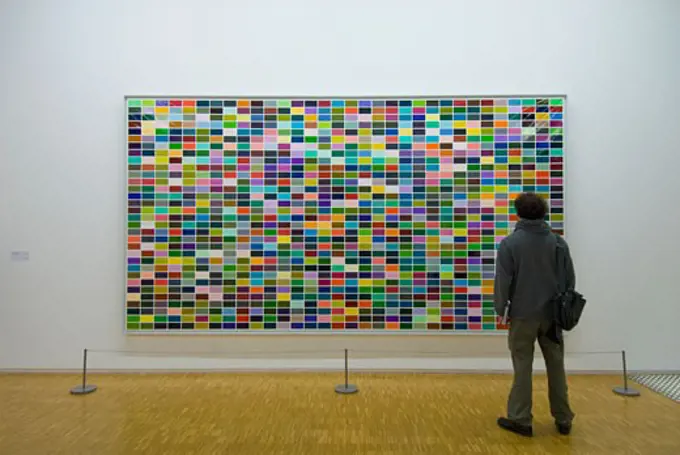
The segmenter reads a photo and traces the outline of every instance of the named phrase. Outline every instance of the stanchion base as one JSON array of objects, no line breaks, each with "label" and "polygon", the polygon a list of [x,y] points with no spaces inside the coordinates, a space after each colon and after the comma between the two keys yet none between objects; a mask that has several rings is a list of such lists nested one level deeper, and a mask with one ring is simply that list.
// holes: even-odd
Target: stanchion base
[{"label": "stanchion base", "polygon": [[356,385],[352,384],[340,384],[342,385],[337,385],[335,388],[335,392],[339,394],[353,394],[358,392],[358,389]]},{"label": "stanchion base", "polygon": [[84,386],[80,385],[75,387],[70,390],[70,393],[74,395],[83,395],[92,393],[97,390],[97,386],[89,384]]},{"label": "stanchion base", "polygon": [[626,396],[631,397],[635,397],[640,396],[640,392],[634,389],[621,387],[615,387],[613,390],[614,393],[618,395]]}]

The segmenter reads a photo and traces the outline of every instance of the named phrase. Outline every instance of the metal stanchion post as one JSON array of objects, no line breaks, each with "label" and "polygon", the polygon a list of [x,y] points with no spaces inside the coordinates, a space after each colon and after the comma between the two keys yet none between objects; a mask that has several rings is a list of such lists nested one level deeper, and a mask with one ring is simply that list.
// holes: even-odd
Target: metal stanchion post
[{"label": "metal stanchion post", "polygon": [[621,350],[622,358],[622,363],[624,387],[615,387],[613,390],[614,393],[619,395],[631,397],[635,397],[640,396],[640,392],[634,389],[628,387],[627,369],[626,358],[626,354],[625,350]]},{"label": "metal stanchion post", "polygon": [[349,373],[348,366],[348,350],[346,349],[344,350],[345,356],[345,365],[344,369],[345,373],[345,380],[344,384],[337,385],[335,388],[336,393],[343,394],[350,394],[357,393],[358,389],[356,385],[348,383],[348,377]]},{"label": "metal stanchion post", "polygon": [[87,385],[87,358],[88,350],[84,348],[83,355],[83,365],[82,380],[82,384],[75,387],[70,390],[70,393],[74,395],[82,395],[91,393],[98,389],[96,385]]}]

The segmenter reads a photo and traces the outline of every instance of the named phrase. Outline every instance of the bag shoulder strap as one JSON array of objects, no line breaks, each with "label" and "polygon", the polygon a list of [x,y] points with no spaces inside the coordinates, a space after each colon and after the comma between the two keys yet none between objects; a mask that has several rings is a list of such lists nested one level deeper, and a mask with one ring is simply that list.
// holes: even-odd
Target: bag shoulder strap
[{"label": "bag shoulder strap", "polygon": [[567,291],[565,263],[564,241],[557,233],[553,233],[556,241],[555,248],[555,266],[556,274],[558,282],[558,292],[562,293]]}]

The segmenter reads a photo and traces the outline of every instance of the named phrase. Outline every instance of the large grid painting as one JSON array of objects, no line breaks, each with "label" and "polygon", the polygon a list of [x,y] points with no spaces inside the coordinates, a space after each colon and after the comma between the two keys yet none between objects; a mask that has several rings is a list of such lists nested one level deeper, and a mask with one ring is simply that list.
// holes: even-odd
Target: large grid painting
[{"label": "large grid painting", "polygon": [[126,327],[132,332],[492,332],[504,329],[493,310],[494,259],[498,244],[512,229],[516,219],[511,201],[518,192],[533,191],[544,195],[550,203],[549,221],[558,233],[564,227],[564,97],[322,98],[127,98],[127,262]]}]

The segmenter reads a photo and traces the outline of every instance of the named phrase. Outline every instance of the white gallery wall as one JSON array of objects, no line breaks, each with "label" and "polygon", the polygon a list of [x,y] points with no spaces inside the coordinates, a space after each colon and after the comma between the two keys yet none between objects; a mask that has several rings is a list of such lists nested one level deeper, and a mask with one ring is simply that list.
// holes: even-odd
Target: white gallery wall
[{"label": "white gallery wall", "polygon": [[[470,1],[460,0],[285,1],[183,0],[39,1],[3,0],[0,9],[0,369],[78,369],[82,349],[169,350],[227,354],[153,358],[96,353],[91,357],[94,368],[338,368],[343,348],[381,351],[353,363],[366,368],[507,369],[504,337],[451,335],[343,336],[126,336],[123,331],[124,290],[125,152],[124,95],[410,95],[567,94],[567,235],[577,267],[578,286],[589,300],[583,322],[568,338],[568,351],[628,351],[632,370],[680,370],[680,177],[680,2],[673,0]],[[576,354],[567,359],[570,369],[605,370],[619,366],[618,356]],[[13,251],[28,252],[29,258],[12,256]],[[435,353],[455,351],[453,358]]]}]

